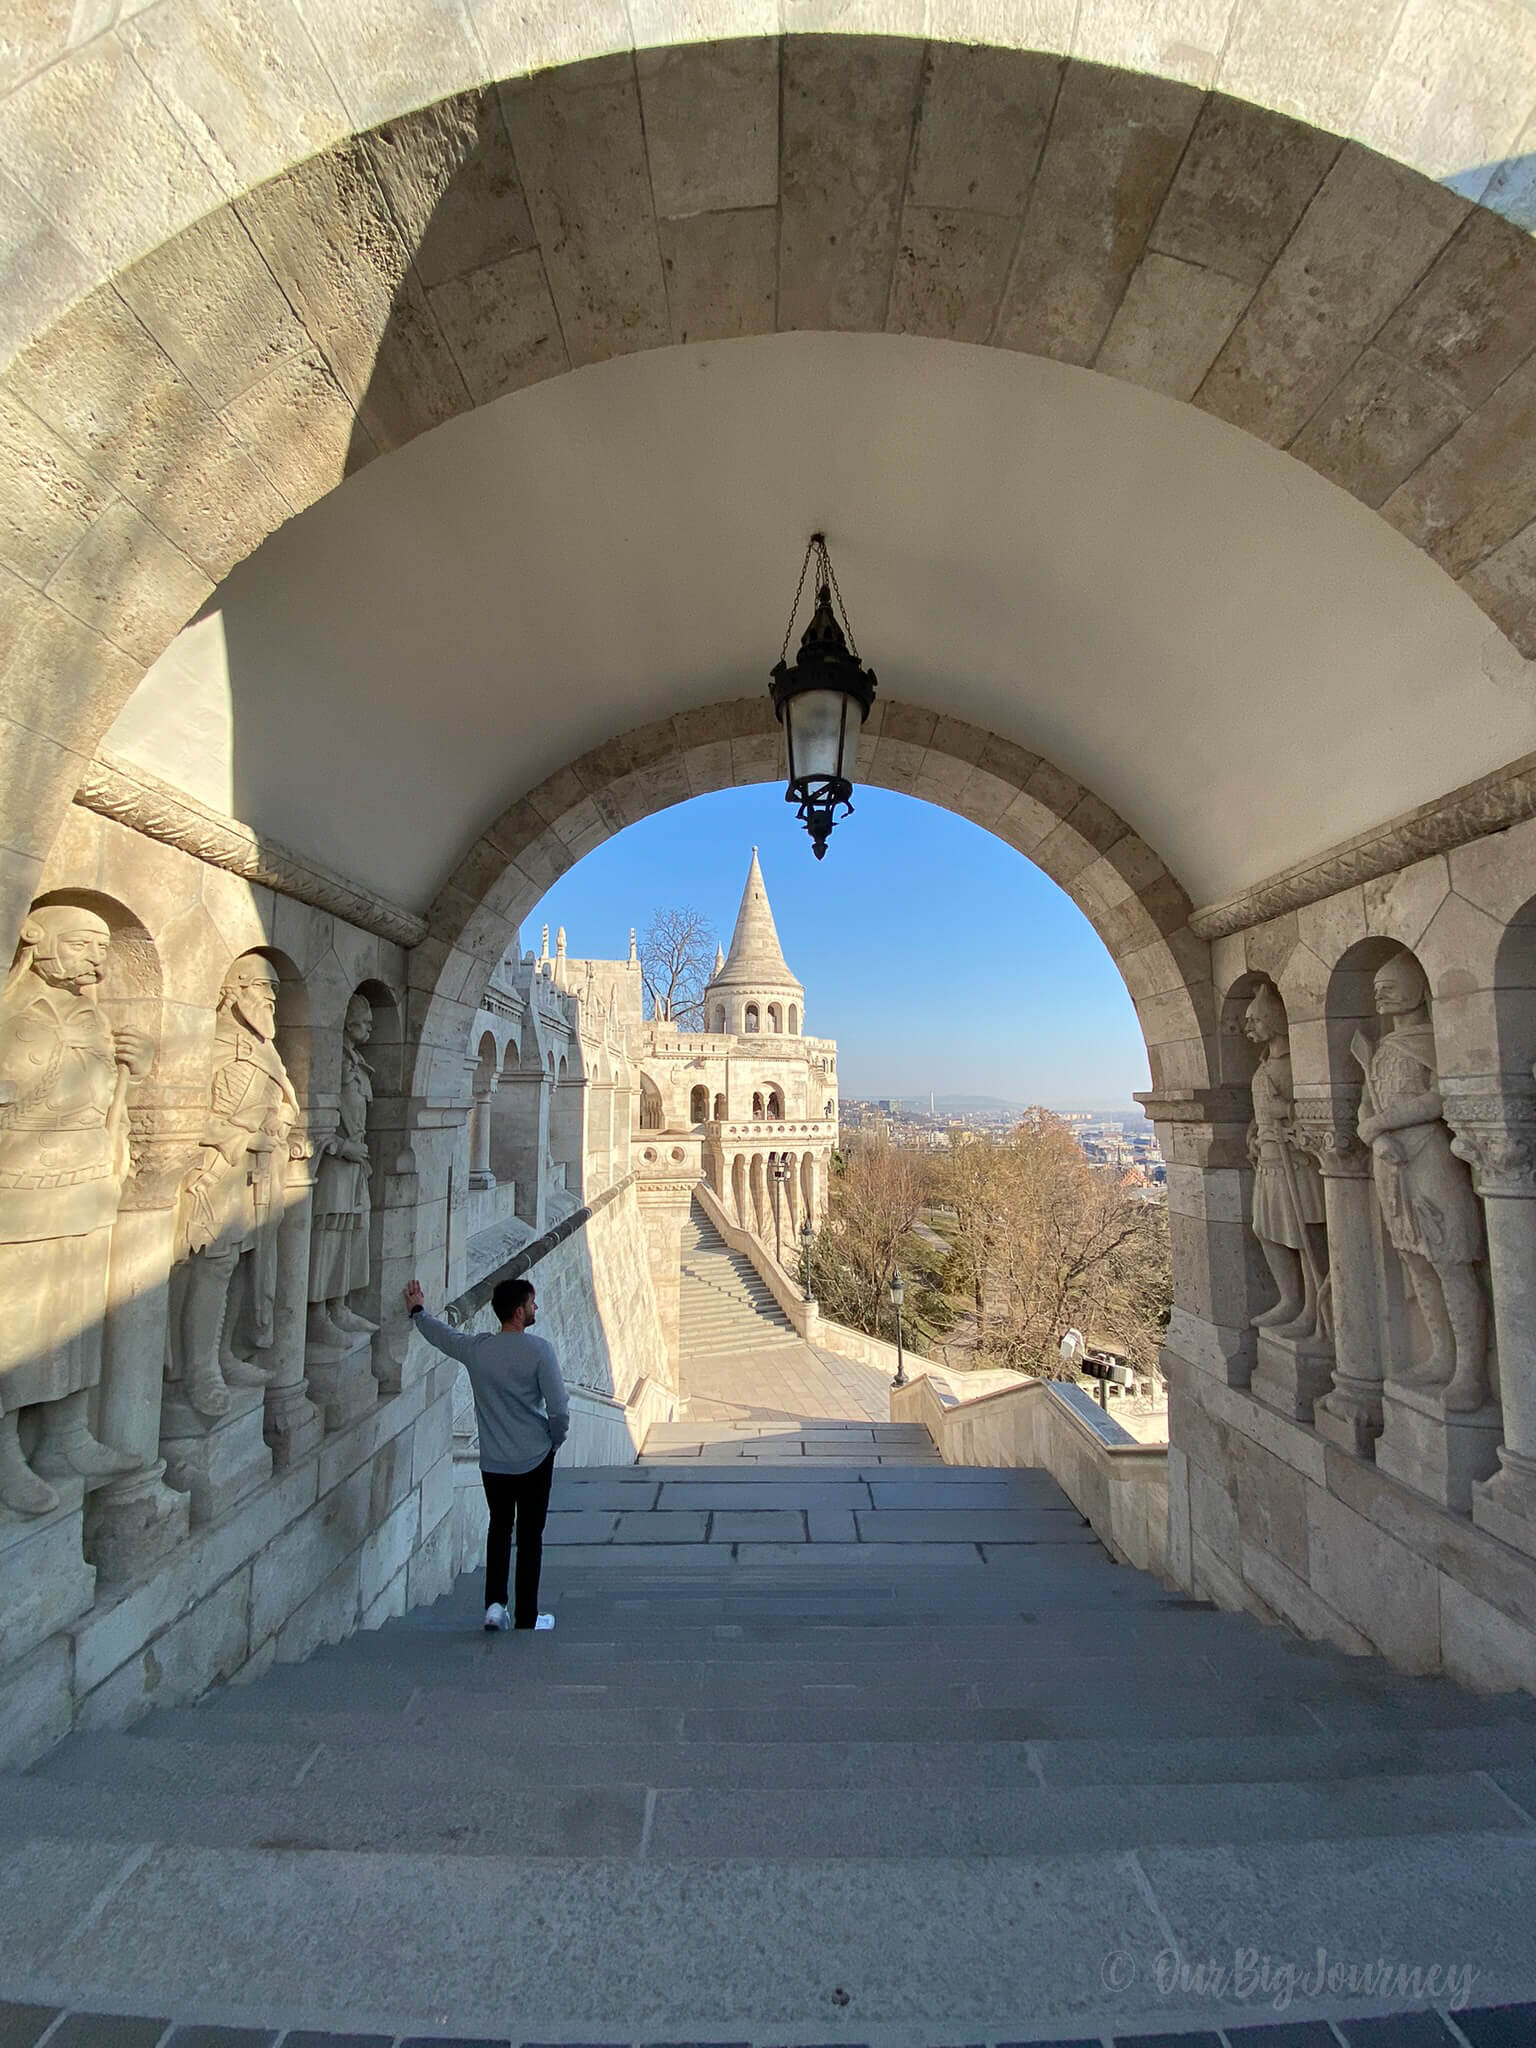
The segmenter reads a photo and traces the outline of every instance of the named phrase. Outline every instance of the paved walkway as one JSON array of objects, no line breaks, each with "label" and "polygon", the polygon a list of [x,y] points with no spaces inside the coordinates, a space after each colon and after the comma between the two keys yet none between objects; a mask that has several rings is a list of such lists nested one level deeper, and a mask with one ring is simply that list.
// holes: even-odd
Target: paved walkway
[{"label": "paved walkway", "polygon": [[[0,1780],[0,2001],[1,2048],[160,2048],[218,2048],[348,2048],[459,2043],[768,2048],[960,2048],[1033,2042],[1243,2048],[1533,2048],[1536,1999],[1536,1702],[1410,1679],[1187,1600],[1112,1562],[1046,1474],[925,1467],[910,1435],[822,1421],[674,1438],[632,1467],[557,1474],[545,1582],[555,1633],[485,1637],[473,1578],[439,1604],[187,1709],[151,1714],[130,1733],[76,1736],[27,1774]],[[1361,1986],[1307,1988],[1319,1956]]]},{"label": "paved walkway", "polygon": [[829,1420],[884,1422],[889,1418],[890,1375],[798,1341],[773,1346],[684,1360],[682,1390],[688,1423]]}]

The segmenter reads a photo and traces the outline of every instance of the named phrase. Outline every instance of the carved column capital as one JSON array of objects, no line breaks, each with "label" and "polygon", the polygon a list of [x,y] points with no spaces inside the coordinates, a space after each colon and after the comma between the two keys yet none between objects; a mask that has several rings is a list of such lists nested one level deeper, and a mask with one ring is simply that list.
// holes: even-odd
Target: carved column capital
[{"label": "carved column capital", "polygon": [[1363,1178],[1370,1174],[1371,1152],[1359,1139],[1357,1125],[1358,1099],[1341,1096],[1299,1099],[1294,1106],[1293,1121],[1295,1145],[1316,1160],[1320,1172],[1326,1177]]},{"label": "carved column capital", "polygon": [[1475,1188],[1480,1196],[1536,1199],[1536,1096],[1501,1092],[1457,1093],[1446,1090],[1443,1113],[1453,1133],[1452,1151],[1472,1167]]},{"label": "carved column capital", "polygon": [[201,1133],[207,1117],[203,1107],[153,1103],[129,1106],[130,1169],[121,1191],[120,1210],[133,1211],[168,1209],[175,1205],[182,1177],[201,1160]]}]

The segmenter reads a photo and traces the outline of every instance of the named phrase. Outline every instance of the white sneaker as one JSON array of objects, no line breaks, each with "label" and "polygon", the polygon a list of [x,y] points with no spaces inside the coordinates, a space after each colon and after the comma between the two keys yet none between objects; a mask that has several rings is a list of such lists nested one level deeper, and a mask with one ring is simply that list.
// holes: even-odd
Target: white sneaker
[{"label": "white sneaker", "polygon": [[553,1630],[555,1626],[555,1615],[546,1612],[537,1614],[535,1625],[535,1632]]},{"label": "white sneaker", "polygon": [[511,1618],[507,1607],[500,1603],[492,1603],[486,1607],[483,1627],[486,1632],[502,1631],[511,1629]]}]

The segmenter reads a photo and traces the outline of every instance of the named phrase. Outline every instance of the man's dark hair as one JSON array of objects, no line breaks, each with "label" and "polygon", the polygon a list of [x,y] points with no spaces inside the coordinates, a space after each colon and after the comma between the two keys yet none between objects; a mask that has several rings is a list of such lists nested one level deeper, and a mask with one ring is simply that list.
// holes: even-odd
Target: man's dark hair
[{"label": "man's dark hair", "polygon": [[499,1324],[506,1324],[524,1306],[535,1290],[532,1282],[526,1279],[512,1279],[501,1283],[494,1289],[491,1301],[492,1311]]}]

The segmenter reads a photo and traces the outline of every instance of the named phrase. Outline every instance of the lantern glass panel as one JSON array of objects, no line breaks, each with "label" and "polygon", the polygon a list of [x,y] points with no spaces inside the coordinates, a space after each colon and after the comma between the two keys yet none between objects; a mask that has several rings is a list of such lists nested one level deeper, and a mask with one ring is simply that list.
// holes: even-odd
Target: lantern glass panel
[{"label": "lantern glass panel", "polygon": [[784,705],[791,782],[825,778],[853,779],[860,723],[857,706],[841,691],[808,689],[791,696]]}]

